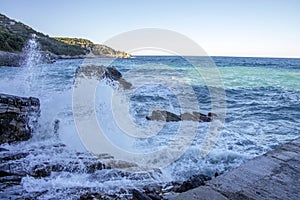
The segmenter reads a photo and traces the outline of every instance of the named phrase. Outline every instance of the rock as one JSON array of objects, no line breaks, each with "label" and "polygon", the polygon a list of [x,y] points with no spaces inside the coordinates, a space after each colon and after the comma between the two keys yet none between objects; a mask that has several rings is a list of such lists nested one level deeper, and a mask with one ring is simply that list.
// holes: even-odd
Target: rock
[{"label": "rock", "polygon": [[153,200],[160,200],[163,198],[158,195],[159,194],[154,193],[152,194],[148,194],[149,197]]},{"label": "rock", "polygon": [[60,120],[56,119],[55,121],[54,119],[53,126],[53,131],[55,135],[58,135],[59,126],[60,122]]},{"label": "rock", "polygon": [[38,117],[40,116],[40,104],[39,99],[31,97],[28,98],[15,96],[4,94],[0,94],[0,144],[5,143],[9,143],[27,140],[31,137],[32,132],[34,128],[37,124]]},{"label": "rock", "polygon": [[152,200],[149,196],[143,193],[136,189],[133,189],[132,192],[132,199],[135,200]]},{"label": "rock", "polygon": [[211,122],[212,120],[212,118],[199,112],[188,113],[184,113],[180,115],[179,116],[175,114],[168,111],[154,110],[151,115],[152,116],[146,116],[147,121],[148,120],[163,121],[169,122],[172,121],[184,121],[184,120],[188,121],[207,122]]},{"label": "rock", "polygon": [[105,71],[105,77],[110,79],[118,81],[116,80],[119,80],[122,76],[122,75],[116,68],[112,66],[113,67],[107,67]]},{"label": "rock", "polygon": [[0,66],[15,66],[15,67],[19,66],[19,63],[22,57],[21,54],[13,53],[8,52],[0,51]]},{"label": "rock", "polygon": [[213,120],[208,116],[199,112],[193,112],[193,115],[197,117],[195,118],[197,118],[199,122],[210,122]]},{"label": "rock", "polygon": [[168,122],[173,121],[181,121],[181,118],[177,115],[168,111],[165,111],[156,110],[152,111],[152,112],[151,116],[146,117],[147,120],[164,121]]},{"label": "rock", "polygon": [[123,78],[121,72],[120,72],[114,67],[97,66],[93,65],[88,65],[90,66],[84,66],[76,69],[76,77],[81,78],[86,78],[90,79],[94,78],[98,80],[106,79],[113,82],[116,81],[125,89],[129,89],[132,85]]},{"label": "rock", "polygon": [[21,159],[26,157],[30,154],[28,153],[19,153],[15,154],[5,153],[2,155],[1,154],[0,160],[1,158],[0,163],[8,161],[12,161]]},{"label": "rock", "polygon": [[[20,67],[26,58],[24,57],[27,56],[21,53],[14,53],[2,51],[0,51],[0,66],[18,67]],[[56,55],[49,52],[46,52],[42,51],[40,52],[42,56],[40,61],[42,62],[40,63],[51,63],[55,62],[55,57]]]},{"label": "rock", "polygon": [[191,176],[188,180],[184,181],[179,188],[176,189],[176,192],[184,192],[191,189],[198,187],[202,185],[205,185],[205,181],[211,180],[211,178],[205,175],[199,174],[201,175],[195,175]]},{"label": "rock", "polygon": [[97,170],[101,170],[106,168],[106,167],[103,163],[99,162],[95,162],[97,163],[87,164],[86,169],[87,167],[87,173],[93,173]]},{"label": "rock", "polygon": [[8,151],[10,150],[0,147],[0,152],[4,151]]},{"label": "rock", "polygon": [[80,196],[80,200],[113,200],[118,198],[114,195],[108,195],[100,193],[87,193],[85,194]]},{"label": "rock", "polygon": [[189,113],[185,113],[180,115],[181,120],[194,121],[199,121],[199,118],[195,115]]},{"label": "rock", "polygon": [[126,169],[134,167],[138,167],[138,165],[136,163],[124,161],[122,160],[109,160],[111,161],[107,162],[107,164],[106,164],[108,168],[124,169]]},{"label": "rock", "polygon": [[38,178],[50,176],[51,174],[52,169],[51,166],[40,165],[36,165],[32,170],[30,174],[32,176]]}]

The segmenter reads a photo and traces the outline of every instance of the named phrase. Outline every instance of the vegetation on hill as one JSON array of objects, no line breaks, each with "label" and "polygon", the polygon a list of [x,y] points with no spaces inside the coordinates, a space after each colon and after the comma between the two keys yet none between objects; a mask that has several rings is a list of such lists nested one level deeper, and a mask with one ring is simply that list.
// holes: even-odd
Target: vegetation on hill
[{"label": "vegetation on hill", "polygon": [[92,53],[96,56],[113,57],[130,57],[130,55],[124,52],[118,51],[104,45],[99,45],[92,42],[86,39],[76,38],[57,38],[59,37],[52,38],[48,36],[34,30],[30,27],[20,22],[18,22],[9,18],[4,15],[0,14],[0,50],[10,52],[21,52],[23,47],[26,43],[32,36],[34,33],[37,37],[37,39],[41,45],[41,49],[44,51],[48,51],[57,55],[78,56],[88,55],[86,54]]},{"label": "vegetation on hill", "polygon": [[53,37],[58,41],[63,42],[70,45],[76,45],[81,47],[92,53],[96,56],[114,57],[129,58],[131,54],[127,54],[126,52],[116,50],[109,47],[105,45],[95,44],[89,40],[80,38],[71,38]]}]

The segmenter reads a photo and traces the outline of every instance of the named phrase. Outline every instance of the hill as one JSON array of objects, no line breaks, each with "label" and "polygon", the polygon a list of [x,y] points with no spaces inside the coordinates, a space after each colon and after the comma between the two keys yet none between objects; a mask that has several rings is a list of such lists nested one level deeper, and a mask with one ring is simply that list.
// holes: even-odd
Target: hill
[{"label": "hill", "polygon": [[95,44],[89,40],[78,38],[60,38],[56,37],[52,38],[42,33],[38,32],[34,30],[30,27],[22,23],[9,18],[2,14],[0,14],[0,51],[10,52],[15,53],[21,52],[28,39],[32,37],[32,34],[36,34],[39,44],[40,42],[42,51],[50,52],[59,56],[79,57],[83,57],[91,54],[92,52],[95,56],[104,57],[119,57],[126,58],[131,56],[124,52],[118,51],[104,45]]},{"label": "hill", "polygon": [[131,57],[130,54],[129,54],[125,52],[116,50],[105,45],[95,44],[89,40],[80,38],[70,38],[54,37],[55,40],[71,45],[79,46],[85,49],[90,53],[91,53],[96,56],[111,57],[129,58]]}]

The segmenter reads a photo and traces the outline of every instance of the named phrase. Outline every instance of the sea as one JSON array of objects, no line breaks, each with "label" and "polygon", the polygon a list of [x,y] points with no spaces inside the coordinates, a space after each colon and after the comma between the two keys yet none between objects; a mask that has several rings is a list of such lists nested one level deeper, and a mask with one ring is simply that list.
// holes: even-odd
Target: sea
[{"label": "sea", "polygon": [[[4,144],[0,146],[16,153],[30,153],[19,161],[18,165],[27,169],[36,165],[59,164],[64,165],[66,170],[55,171],[48,176],[37,178],[28,175],[23,177],[20,185],[4,189],[1,194],[19,190],[21,194],[40,193],[39,198],[44,199],[58,198],[67,199],[77,198],[87,190],[109,194],[114,194],[132,188],[141,188],[146,185],[168,183],[174,181],[182,181],[193,175],[200,174],[212,176],[216,173],[221,174],[240,165],[248,160],[265,153],[300,136],[300,59],[294,58],[213,57],[147,56],[138,56],[126,59],[99,58],[58,60],[54,63],[26,65],[19,67],[0,67],[0,93],[29,97],[30,96],[39,98],[41,103],[41,116],[31,139],[20,143]],[[132,83],[132,89],[122,89],[117,82],[96,79],[92,82],[87,82],[86,91],[93,94],[80,93],[76,84],[79,78],[76,74],[78,68],[91,65],[95,67],[102,66],[114,66],[122,75],[125,80]],[[147,121],[146,117],[154,110],[165,110],[179,115],[185,112],[200,112],[206,115],[211,111],[217,115],[212,122],[179,121],[175,122]],[[123,165],[112,165],[108,168],[91,172],[79,169],[84,161],[94,157],[102,162],[122,161]],[[93,114],[97,120],[97,125],[77,122],[85,117],[84,112],[74,105],[82,99],[88,103],[93,102],[92,109],[87,115]],[[102,140],[92,141],[96,134],[103,134]],[[67,170],[74,163],[80,167]],[[106,148],[103,142],[112,144]],[[130,155],[138,155],[135,161]],[[112,148],[118,149],[117,153],[113,152]],[[119,152],[126,152],[125,157]]]}]

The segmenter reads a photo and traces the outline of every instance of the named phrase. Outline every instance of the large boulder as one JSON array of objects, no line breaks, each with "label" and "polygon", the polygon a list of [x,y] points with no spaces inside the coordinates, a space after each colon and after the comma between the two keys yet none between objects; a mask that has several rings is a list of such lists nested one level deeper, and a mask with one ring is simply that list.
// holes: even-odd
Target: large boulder
[{"label": "large boulder", "polygon": [[126,81],[122,76],[121,72],[120,72],[114,67],[97,66],[93,65],[87,65],[89,66],[84,66],[77,68],[76,73],[76,77],[79,78],[85,78],[90,79],[94,78],[98,80],[106,79],[114,82],[118,82],[122,88],[127,89],[131,88],[132,84]]},{"label": "large boulder", "polygon": [[28,140],[31,136],[34,126],[36,126],[38,117],[40,116],[40,104],[39,99],[32,97],[27,98],[23,97],[14,96],[5,94],[0,94],[0,144],[5,143],[10,143],[20,141]]}]

